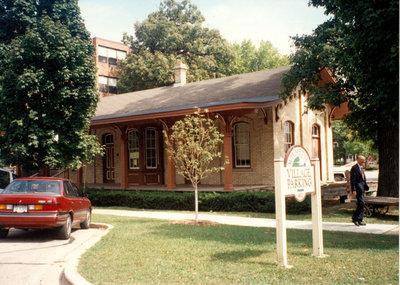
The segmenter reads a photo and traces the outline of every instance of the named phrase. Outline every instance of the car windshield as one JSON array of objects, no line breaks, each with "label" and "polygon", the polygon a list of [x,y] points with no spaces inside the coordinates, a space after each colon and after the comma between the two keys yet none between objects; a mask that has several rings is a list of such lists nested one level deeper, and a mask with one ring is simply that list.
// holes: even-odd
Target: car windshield
[{"label": "car windshield", "polygon": [[49,195],[60,195],[60,185],[59,181],[34,180],[14,180],[1,194],[26,194]]}]

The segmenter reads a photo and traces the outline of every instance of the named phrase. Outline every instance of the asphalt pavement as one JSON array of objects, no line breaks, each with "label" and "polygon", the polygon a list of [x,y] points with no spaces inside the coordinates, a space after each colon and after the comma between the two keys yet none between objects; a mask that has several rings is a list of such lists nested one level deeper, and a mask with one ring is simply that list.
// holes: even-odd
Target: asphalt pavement
[{"label": "asphalt pavement", "polygon": [[[64,269],[68,266],[74,266],[76,269],[76,262],[82,253],[100,239],[103,234],[106,234],[106,230],[99,230],[99,227],[94,227],[84,230],[73,230],[69,240],[60,240],[55,238],[55,232],[47,230],[31,230],[11,229],[7,237],[0,240],[0,284],[25,285],[52,285],[61,283],[60,278]],[[84,283],[80,282],[75,284],[83,285]]]}]

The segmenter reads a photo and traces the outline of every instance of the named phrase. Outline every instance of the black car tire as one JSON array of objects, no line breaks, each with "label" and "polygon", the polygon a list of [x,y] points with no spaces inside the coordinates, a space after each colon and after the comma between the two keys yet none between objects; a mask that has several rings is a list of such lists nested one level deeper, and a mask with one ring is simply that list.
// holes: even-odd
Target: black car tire
[{"label": "black car tire", "polygon": [[72,222],[71,217],[69,214],[66,222],[59,230],[59,238],[64,240],[68,240],[70,237],[70,236],[72,229]]},{"label": "black car tire", "polygon": [[9,230],[10,229],[0,229],[0,238],[6,238],[8,234]]},{"label": "black car tire", "polygon": [[86,218],[84,222],[80,223],[81,230],[82,229],[88,229],[90,228],[91,220],[91,211],[89,210],[86,216]]}]

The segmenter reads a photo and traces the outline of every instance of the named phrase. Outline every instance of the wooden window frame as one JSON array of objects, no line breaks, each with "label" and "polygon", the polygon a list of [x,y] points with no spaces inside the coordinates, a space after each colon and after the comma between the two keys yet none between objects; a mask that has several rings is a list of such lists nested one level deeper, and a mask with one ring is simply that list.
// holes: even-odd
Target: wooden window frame
[{"label": "wooden window frame", "polygon": [[[289,148],[295,145],[295,139],[294,134],[295,124],[291,121],[285,121],[284,124],[284,146],[285,154],[289,149]],[[288,142],[288,135],[290,135],[291,141],[292,142]],[[292,129],[289,129],[289,133],[287,127],[288,126]]]},{"label": "wooden window frame", "polygon": [[[234,165],[233,165],[235,169],[247,169],[251,168],[251,164],[250,139],[250,132],[249,123],[247,122],[238,122],[233,125],[233,155]],[[243,125],[247,126],[247,134],[248,136],[247,141],[248,155],[249,155],[248,159],[248,163],[244,162],[247,164],[242,165],[238,165],[238,161],[237,156],[239,152],[237,149],[238,146],[236,138],[236,128],[241,125]],[[239,145],[243,145],[245,144],[241,144]]]},{"label": "wooden window frame", "polygon": [[[146,169],[157,169],[158,167],[158,150],[159,152],[158,145],[158,132],[156,128],[154,127],[146,127],[144,131],[144,137],[145,157],[145,162],[144,164]],[[148,146],[148,135],[147,131],[149,130],[153,130],[155,135],[154,138],[154,144],[155,142],[154,150],[155,158],[154,156],[155,166],[149,166],[148,163],[148,150],[153,148]]]},{"label": "wooden window frame", "polygon": [[[138,130],[136,129],[130,129],[127,134],[128,140],[128,165],[129,169],[136,169],[134,170],[140,169],[140,134]],[[133,162],[131,165],[132,160],[130,156],[131,152],[136,152],[138,153],[137,162],[137,167],[133,166]],[[137,146],[132,146],[131,143],[131,134],[136,132]],[[133,151],[136,149],[137,149],[137,151]],[[135,159],[134,157],[133,160]]]}]

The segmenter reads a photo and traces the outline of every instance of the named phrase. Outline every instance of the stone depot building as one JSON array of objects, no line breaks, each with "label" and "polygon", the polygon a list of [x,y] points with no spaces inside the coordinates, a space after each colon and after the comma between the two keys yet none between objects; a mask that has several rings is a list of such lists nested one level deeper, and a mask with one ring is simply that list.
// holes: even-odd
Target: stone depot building
[{"label": "stone depot building", "polygon": [[[143,189],[178,190],[189,186],[187,181],[175,171],[174,164],[167,153],[163,131],[169,132],[174,122],[181,119],[187,114],[193,114],[196,108],[207,108],[211,114],[218,114],[219,118],[216,123],[224,137],[220,148],[222,155],[220,159],[214,161],[214,165],[223,166],[225,163],[225,169],[202,180],[200,187],[228,191],[243,189],[274,189],[274,159],[284,158],[286,151],[293,145],[302,145],[312,157],[318,157],[321,165],[320,177],[322,182],[333,181],[333,150],[331,121],[340,117],[341,109],[326,105],[325,111],[312,111],[307,108],[306,95],[297,90],[293,100],[285,102],[278,96],[281,84],[281,77],[291,67],[285,67],[186,84],[186,66],[179,62],[175,67],[175,84],[171,86],[139,91],[100,98],[96,113],[91,122],[91,131],[105,147],[105,154],[96,158],[94,162],[71,174],[78,184],[87,186],[119,189]],[[334,80],[325,69],[321,74],[324,81]]]}]

